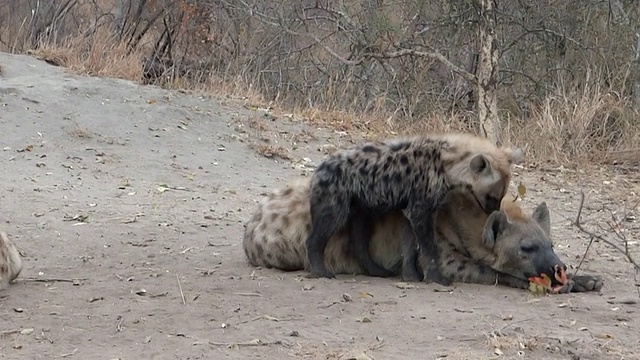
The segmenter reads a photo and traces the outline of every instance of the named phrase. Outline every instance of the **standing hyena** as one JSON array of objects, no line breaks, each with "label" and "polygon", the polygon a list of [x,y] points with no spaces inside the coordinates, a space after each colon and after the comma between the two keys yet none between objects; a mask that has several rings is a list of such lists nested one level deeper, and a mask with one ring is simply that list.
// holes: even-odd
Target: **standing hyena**
[{"label": "standing hyena", "polygon": [[[546,204],[540,203],[530,215],[526,215],[509,195],[502,200],[501,210],[488,215],[469,192],[454,190],[447,195],[436,216],[436,240],[440,254],[439,268],[444,275],[456,282],[474,283],[491,285],[496,283],[517,288],[528,288],[528,278],[545,272],[552,280],[555,267],[566,267],[554,252],[550,235],[550,217]],[[292,181],[285,187],[272,191],[266,199],[262,200],[246,226],[243,241],[243,247],[250,265],[291,271],[310,269],[305,242],[311,230],[310,197],[310,179],[300,178]],[[370,251],[373,260],[396,275],[401,272],[403,258],[399,233],[411,225],[400,211],[374,219]],[[330,239],[323,259],[326,266],[333,272],[339,274],[366,274],[367,272],[357,259],[349,243],[349,230],[346,226]],[[576,292],[599,291],[604,283],[599,277],[590,275],[579,275],[570,278],[570,282],[561,290]]]},{"label": "standing hyena", "polygon": [[356,255],[369,274],[375,276],[388,276],[388,272],[372,261],[367,251],[370,239],[373,219],[395,211],[402,211],[411,224],[404,239],[403,251],[405,263],[403,267],[403,278],[407,281],[422,280],[422,275],[416,270],[417,246],[422,257],[428,260],[424,265],[424,281],[447,285],[451,282],[438,271],[438,253],[434,240],[434,227],[435,213],[448,192],[456,188],[461,188],[473,195],[487,215],[498,208],[505,193],[511,176],[510,165],[521,160],[523,156],[522,149],[502,149],[495,146],[487,139],[460,133],[449,133],[371,143],[336,152],[320,163],[312,177],[310,203],[312,230],[306,242],[311,267],[310,277],[331,277],[335,276],[325,267],[323,260],[325,249],[330,238],[346,225],[351,224],[350,238]]},{"label": "standing hyena", "polygon": [[0,230],[0,289],[4,289],[12,281],[19,275],[22,269],[22,262],[19,253],[13,244],[9,239],[6,233]]}]

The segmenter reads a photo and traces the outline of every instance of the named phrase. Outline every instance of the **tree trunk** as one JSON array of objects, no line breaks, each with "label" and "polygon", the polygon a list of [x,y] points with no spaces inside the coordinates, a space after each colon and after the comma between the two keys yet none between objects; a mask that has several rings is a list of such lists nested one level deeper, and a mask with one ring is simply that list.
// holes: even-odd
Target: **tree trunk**
[{"label": "tree trunk", "polygon": [[118,32],[120,35],[123,33],[123,29],[125,21],[126,12],[125,7],[125,0],[116,0],[116,3],[114,13],[114,23]]},{"label": "tree trunk", "polygon": [[479,51],[478,66],[476,72],[477,81],[476,100],[478,123],[480,134],[488,138],[493,142],[499,145],[502,143],[500,125],[498,114],[497,97],[498,48],[495,37],[496,19],[493,0],[475,0],[476,8],[478,12],[478,25]]},{"label": "tree trunk", "polygon": [[634,68],[632,69],[633,89],[632,88],[634,106],[638,109],[640,109],[640,33],[635,33],[637,39],[635,48],[634,61]]}]

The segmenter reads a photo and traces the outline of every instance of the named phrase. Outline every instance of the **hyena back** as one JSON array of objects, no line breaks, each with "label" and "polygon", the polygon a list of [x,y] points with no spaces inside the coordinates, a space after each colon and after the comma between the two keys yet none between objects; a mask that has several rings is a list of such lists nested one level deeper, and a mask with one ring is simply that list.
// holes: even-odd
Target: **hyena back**
[{"label": "hyena back", "polygon": [[[463,190],[449,193],[437,214],[435,238],[440,252],[439,269],[444,275],[456,282],[487,284],[497,283],[518,288],[528,287],[528,277],[534,273],[547,272],[556,265],[564,266],[553,250],[549,234],[549,214],[546,205],[542,202],[534,211],[532,216],[525,215],[517,204],[509,197],[504,197],[501,203],[501,210],[487,215],[471,195]],[[285,188],[275,190],[263,201],[246,225],[243,242],[244,251],[251,265],[290,271],[310,269],[305,242],[311,229],[310,200],[310,181],[307,177],[292,180]],[[401,274],[403,259],[400,235],[410,224],[400,211],[375,219],[369,252],[373,260],[396,275]],[[366,270],[357,259],[349,243],[349,229],[343,228],[330,238],[323,258],[326,267],[332,272],[338,274],[367,274]],[[598,277],[585,275],[574,277],[565,291],[599,291],[603,283]],[[426,258],[420,256],[419,265],[423,264]]]},{"label": "hyena back", "polygon": [[450,133],[363,144],[354,148],[336,152],[320,163],[311,179],[310,211],[311,215],[311,231],[306,243],[312,277],[333,277],[333,273],[326,268],[323,260],[326,247],[330,238],[348,225],[355,255],[368,274],[376,276],[389,276],[389,272],[379,266],[368,254],[372,226],[375,218],[400,210],[412,226],[404,230],[407,236],[403,236],[403,278],[408,281],[423,279],[415,267],[418,247],[422,258],[431,260],[424,263],[424,281],[434,281],[444,285],[450,284],[450,280],[443,276],[438,268],[438,253],[434,239],[435,229],[435,213],[449,191],[456,189],[469,192],[487,214],[499,209],[500,201],[505,194],[511,176],[510,165],[521,160],[523,156],[522,149],[502,149],[495,146],[487,139],[460,133]]},{"label": "hyena back", "polygon": [[13,281],[19,275],[22,269],[22,262],[19,253],[12,242],[9,239],[8,235],[0,229],[0,290],[6,288],[12,280]]}]

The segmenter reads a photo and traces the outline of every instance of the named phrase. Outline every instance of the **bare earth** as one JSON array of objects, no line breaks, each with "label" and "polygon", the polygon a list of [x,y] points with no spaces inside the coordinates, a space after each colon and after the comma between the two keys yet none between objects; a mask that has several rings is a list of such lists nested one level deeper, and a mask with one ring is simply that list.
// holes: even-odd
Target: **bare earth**
[{"label": "bare earth", "polygon": [[[0,293],[0,359],[301,359],[640,359],[640,315],[638,311],[638,288],[631,265],[617,252],[599,241],[594,243],[580,271],[602,274],[606,282],[602,292],[537,297],[521,289],[460,284],[449,290],[429,283],[407,288],[397,280],[343,275],[334,280],[304,278],[305,273],[253,268],[246,263],[241,244],[243,227],[262,194],[306,172],[323,158],[325,144],[348,145],[349,134],[314,129],[285,116],[273,116],[243,108],[238,101],[205,97],[117,80],[82,77],[30,57],[0,54],[3,73],[0,83],[1,224],[23,254],[25,269],[16,283]],[[517,169],[516,184],[521,181],[529,187],[523,203],[529,212],[542,200],[550,205],[556,250],[569,265],[576,267],[590,239],[570,225],[578,209],[580,188],[587,192],[586,225],[618,242],[613,235],[596,227],[611,217],[603,207],[619,212],[639,199],[638,176],[592,170],[586,172],[528,167]],[[271,146],[290,149],[291,160],[267,158],[250,147],[268,138]],[[623,223],[633,251],[638,254],[638,222],[631,216]]]}]

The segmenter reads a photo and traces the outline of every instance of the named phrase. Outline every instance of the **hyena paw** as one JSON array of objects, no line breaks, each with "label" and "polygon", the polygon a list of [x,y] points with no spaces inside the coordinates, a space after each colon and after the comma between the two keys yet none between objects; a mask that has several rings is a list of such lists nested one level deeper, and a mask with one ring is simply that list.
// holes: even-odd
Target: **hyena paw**
[{"label": "hyena paw", "polygon": [[318,278],[328,278],[330,279],[335,278],[335,274],[331,273],[329,270],[324,267],[312,267],[306,277],[311,279]]},{"label": "hyena paw", "polygon": [[575,286],[575,282],[573,280],[569,279],[566,283],[555,288],[551,291],[551,293],[560,294],[566,294],[571,292],[574,291]]},{"label": "hyena paw", "polygon": [[412,268],[403,267],[402,272],[402,277],[403,281],[408,282],[419,282],[423,280],[423,278],[417,270]]},{"label": "hyena paw", "polygon": [[574,283],[573,287],[572,292],[583,292],[600,291],[603,286],[603,280],[599,276],[591,275],[578,275],[571,278]]},{"label": "hyena paw", "polygon": [[382,268],[379,268],[375,269],[367,269],[368,274],[373,277],[389,278],[390,277],[396,276],[396,274],[392,271]]},{"label": "hyena paw", "polygon": [[424,281],[428,283],[433,282],[434,282],[443,286],[451,286],[453,283],[450,279],[446,277],[436,268],[432,268],[425,272]]}]

